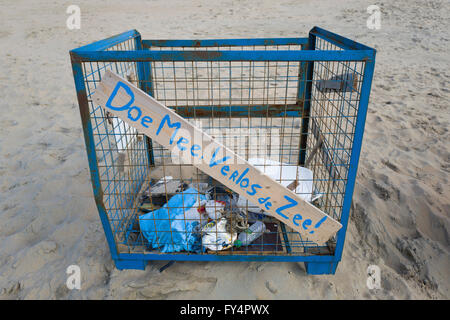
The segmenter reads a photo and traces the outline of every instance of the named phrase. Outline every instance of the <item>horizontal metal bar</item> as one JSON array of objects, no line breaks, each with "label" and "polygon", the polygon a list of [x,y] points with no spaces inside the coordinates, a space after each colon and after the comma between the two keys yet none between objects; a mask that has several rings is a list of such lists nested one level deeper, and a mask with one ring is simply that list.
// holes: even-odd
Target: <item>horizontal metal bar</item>
[{"label": "horizontal metal bar", "polygon": [[374,58],[373,50],[332,51],[316,51],[308,50],[278,51],[274,50],[268,51],[259,50],[253,51],[169,51],[163,50],[159,51],[149,50],[137,50],[133,51],[74,51],[72,57],[81,61],[100,61],[104,62],[143,61],[363,61]]},{"label": "horizontal metal bar", "polygon": [[136,30],[129,30],[129,31],[101,40],[92,43],[78,48],[71,51],[73,52],[96,51],[100,51],[105,50],[117,44],[139,36],[139,32]]},{"label": "horizontal metal bar", "polygon": [[331,255],[307,255],[303,256],[289,255],[256,255],[234,254],[157,254],[149,254],[127,253],[119,253],[119,259],[132,260],[166,260],[189,261],[267,261],[290,262],[328,262],[335,261],[335,257]]},{"label": "horizontal metal bar", "polygon": [[302,111],[302,106],[295,104],[290,104],[286,105],[282,104],[272,104],[270,105],[225,105],[203,106],[168,106],[176,111],[180,115],[187,118],[198,117],[250,117],[267,117],[300,116]]},{"label": "horizontal metal bar", "polygon": [[343,49],[352,50],[368,50],[375,51],[375,49],[369,47],[349,39],[328,31],[318,27],[314,27],[309,33],[313,35],[331,43]]},{"label": "horizontal metal bar", "polygon": [[193,40],[143,40],[142,43],[144,48],[155,47],[211,47],[234,46],[265,46],[288,45],[300,45],[307,44],[308,38],[259,38],[254,39],[215,39]]}]

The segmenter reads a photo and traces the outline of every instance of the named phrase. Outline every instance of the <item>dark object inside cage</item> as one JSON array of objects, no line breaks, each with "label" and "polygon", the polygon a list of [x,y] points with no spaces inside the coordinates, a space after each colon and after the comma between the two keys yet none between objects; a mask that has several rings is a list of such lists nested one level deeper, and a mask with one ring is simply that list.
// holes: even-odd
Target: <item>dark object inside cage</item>
[{"label": "dark object inside cage", "polygon": [[[375,50],[315,26],[306,38],[194,40],[142,40],[139,33],[134,30],[70,51],[96,203],[113,259],[119,269],[144,269],[149,260],[221,260],[298,261],[305,262],[308,274],[334,273],[341,258],[355,181],[374,66]],[[216,139],[264,172],[341,223],[344,227],[324,245],[320,246],[258,209],[246,199],[241,197],[192,166],[183,164],[168,150],[92,102],[91,97],[106,70],[110,70],[128,80]]]}]

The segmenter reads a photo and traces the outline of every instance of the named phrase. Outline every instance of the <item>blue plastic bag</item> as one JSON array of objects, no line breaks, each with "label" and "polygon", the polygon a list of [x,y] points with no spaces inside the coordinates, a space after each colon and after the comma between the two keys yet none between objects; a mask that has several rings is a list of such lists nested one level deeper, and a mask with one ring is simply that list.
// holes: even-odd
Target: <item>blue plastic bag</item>
[{"label": "blue plastic bag", "polygon": [[207,200],[206,196],[200,193],[194,188],[190,188],[182,192],[175,194],[163,207],[157,210],[150,212],[139,217],[139,222],[142,233],[153,249],[160,248],[161,252],[168,253],[168,252],[193,251],[197,252],[201,250],[201,240],[200,235],[193,233],[194,229],[198,223],[197,221],[189,221],[184,219],[184,213],[183,208],[187,211],[199,200]]}]

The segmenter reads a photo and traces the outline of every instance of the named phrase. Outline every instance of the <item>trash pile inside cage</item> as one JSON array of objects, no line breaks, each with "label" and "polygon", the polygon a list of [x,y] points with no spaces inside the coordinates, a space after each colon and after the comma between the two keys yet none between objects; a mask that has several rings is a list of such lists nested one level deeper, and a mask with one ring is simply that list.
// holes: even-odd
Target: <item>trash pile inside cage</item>
[{"label": "trash pile inside cage", "polygon": [[[127,232],[125,243],[135,250],[139,248],[146,250],[158,250],[164,253],[178,252],[182,251],[195,253],[214,252],[227,250],[238,252],[283,252],[286,245],[282,239],[282,231],[279,222],[256,205],[215,180],[211,179],[207,182],[189,182],[169,176],[165,176],[158,180],[153,180],[145,184],[137,200],[138,211],[131,224],[131,228]],[[260,158],[250,158],[249,162],[274,179],[282,177],[283,185],[294,189],[305,200],[315,204],[322,195],[313,193],[313,173],[309,169]],[[295,186],[291,181],[293,177],[298,177]]]},{"label": "trash pile inside cage", "polygon": [[[301,261],[306,263],[307,272],[315,274],[334,273],[342,254],[356,176],[375,61],[375,50],[315,26],[306,38],[186,40],[143,40],[137,31],[133,30],[70,51],[95,200],[112,257],[119,269],[130,268],[144,269],[147,260],[242,260]],[[118,75],[163,104],[305,201],[341,224],[342,228],[324,244],[319,244],[304,236],[261,208],[260,204],[250,201],[192,165],[184,164],[168,149],[92,101],[107,70]]]}]

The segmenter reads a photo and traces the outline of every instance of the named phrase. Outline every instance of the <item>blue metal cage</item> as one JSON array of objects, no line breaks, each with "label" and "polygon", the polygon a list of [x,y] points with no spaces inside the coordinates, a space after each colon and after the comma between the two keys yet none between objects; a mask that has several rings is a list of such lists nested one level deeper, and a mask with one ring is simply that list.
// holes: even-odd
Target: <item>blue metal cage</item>
[{"label": "blue metal cage", "polygon": [[[95,199],[111,254],[118,269],[144,269],[149,260],[246,261],[279,261],[304,262],[308,274],[334,274],[341,258],[347,228],[361,147],[375,61],[375,50],[366,46],[314,26],[306,38],[187,40],[143,40],[135,29],[70,51],[72,65]],[[149,246],[145,238],[136,228],[142,192],[150,193],[154,182],[169,175],[187,182],[210,182],[206,176],[193,167],[173,162],[169,151],[93,103],[91,97],[105,70],[110,70],[124,77],[202,129],[210,133],[245,159],[256,157],[275,159],[281,166],[308,167],[313,173],[314,194],[319,197],[314,203],[344,226],[324,247],[317,245],[278,221],[268,221],[272,226],[258,245],[238,250],[234,248],[224,251],[177,252],[165,253]],[[295,182],[296,178],[279,176],[278,182]]]}]

